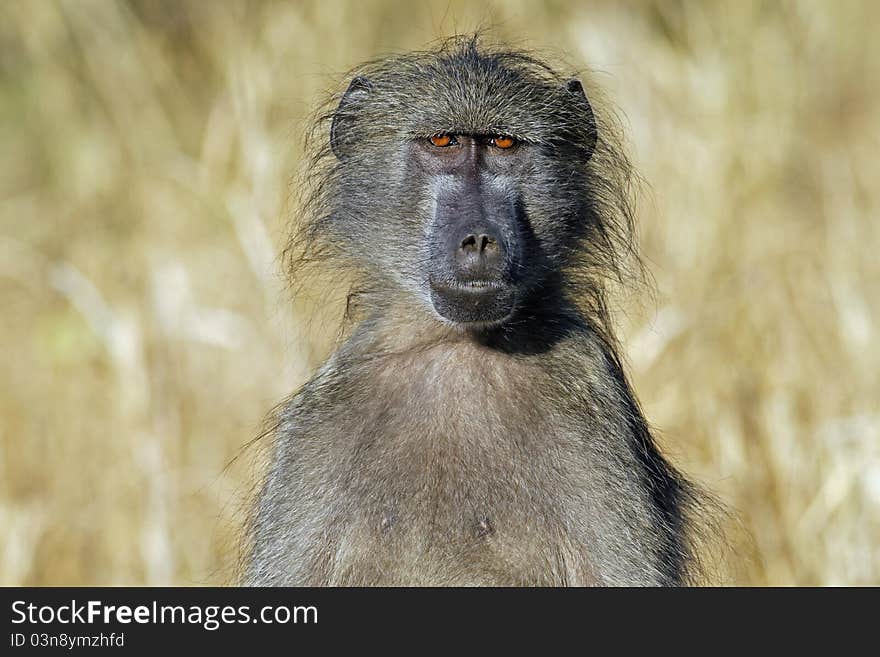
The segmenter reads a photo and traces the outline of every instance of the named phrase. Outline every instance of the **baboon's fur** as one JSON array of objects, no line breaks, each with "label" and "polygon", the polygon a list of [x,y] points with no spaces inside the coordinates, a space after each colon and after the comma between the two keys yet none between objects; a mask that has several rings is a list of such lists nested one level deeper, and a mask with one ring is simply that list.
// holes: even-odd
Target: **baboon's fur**
[{"label": "baboon's fur", "polygon": [[[271,468],[254,512],[245,581],[252,584],[343,585],[405,584],[548,585],[672,585],[694,581],[695,490],[659,453],[624,372],[606,306],[606,279],[624,280],[638,263],[633,246],[632,171],[618,144],[614,122],[568,91],[566,79],[529,54],[485,45],[476,38],[456,38],[431,51],[389,57],[358,68],[348,95],[338,95],[316,126],[305,214],[288,250],[295,274],[312,264],[353,273],[351,299],[357,301],[357,324],[340,348],[277,414]],[[431,265],[422,248],[432,201],[405,159],[407,143],[439,133],[513,135],[529,148],[530,166],[515,188],[533,250],[524,264],[526,285],[512,317],[499,326],[472,330],[445,322],[431,311],[425,276]]]}]

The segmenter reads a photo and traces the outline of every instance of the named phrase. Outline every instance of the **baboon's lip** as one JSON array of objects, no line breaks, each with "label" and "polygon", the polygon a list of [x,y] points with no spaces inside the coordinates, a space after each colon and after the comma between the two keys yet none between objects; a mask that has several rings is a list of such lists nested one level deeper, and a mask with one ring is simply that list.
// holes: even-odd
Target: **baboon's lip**
[{"label": "baboon's lip", "polygon": [[461,325],[486,327],[496,325],[508,318],[515,304],[517,289],[515,285],[497,280],[489,281],[484,280],[478,281],[442,281],[430,280],[431,301],[436,312],[447,321]]},{"label": "baboon's lip", "polygon": [[444,289],[456,292],[492,292],[505,289],[510,286],[500,281],[479,280],[477,281],[437,281],[431,280],[432,287]]}]

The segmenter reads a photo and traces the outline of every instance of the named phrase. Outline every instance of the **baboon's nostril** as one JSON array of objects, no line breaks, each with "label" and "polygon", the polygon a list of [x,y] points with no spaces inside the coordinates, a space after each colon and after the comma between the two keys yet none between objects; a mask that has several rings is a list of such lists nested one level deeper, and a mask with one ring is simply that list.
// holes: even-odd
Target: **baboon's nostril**
[{"label": "baboon's nostril", "polygon": [[495,238],[489,235],[483,234],[478,235],[470,234],[461,241],[461,249],[468,253],[483,253],[497,250],[498,246]]},{"label": "baboon's nostril", "polygon": [[499,277],[501,268],[504,264],[504,244],[492,233],[477,232],[486,228],[475,228],[473,233],[469,233],[459,242],[454,257],[456,265],[456,275],[463,280],[487,280]]}]

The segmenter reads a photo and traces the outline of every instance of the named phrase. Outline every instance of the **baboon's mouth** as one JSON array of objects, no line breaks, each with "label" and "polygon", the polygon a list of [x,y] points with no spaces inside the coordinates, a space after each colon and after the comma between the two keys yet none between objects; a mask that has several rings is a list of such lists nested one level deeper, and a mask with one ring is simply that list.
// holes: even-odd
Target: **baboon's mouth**
[{"label": "baboon's mouth", "polygon": [[516,286],[499,281],[440,281],[430,280],[430,298],[435,311],[446,320],[459,324],[490,325],[500,323],[509,317],[512,312],[516,298]]},{"label": "baboon's mouth", "polygon": [[448,289],[448,290],[470,292],[479,292],[479,293],[502,289],[507,285],[497,281],[481,281],[454,282],[446,282],[440,283],[432,282],[432,286]]}]

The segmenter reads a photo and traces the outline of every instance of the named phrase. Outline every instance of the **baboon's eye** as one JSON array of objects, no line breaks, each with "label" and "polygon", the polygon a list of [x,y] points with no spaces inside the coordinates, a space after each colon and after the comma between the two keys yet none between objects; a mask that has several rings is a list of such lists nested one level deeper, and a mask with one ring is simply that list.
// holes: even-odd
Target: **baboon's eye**
[{"label": "baboon's eye", "polygon": [[457,143],[453,136],[448,134],[442,134],[440,135],[436,135],[429,138],[430,142],[436,147],[446,147]]},{"label": "baboon's eye", "polygon": [[515,139],[512,137],[504,135],[499,135],[501,136],[496,136],[491,139],[491,143],[498,148],[503,149],[509,149],[515,145]]}]

